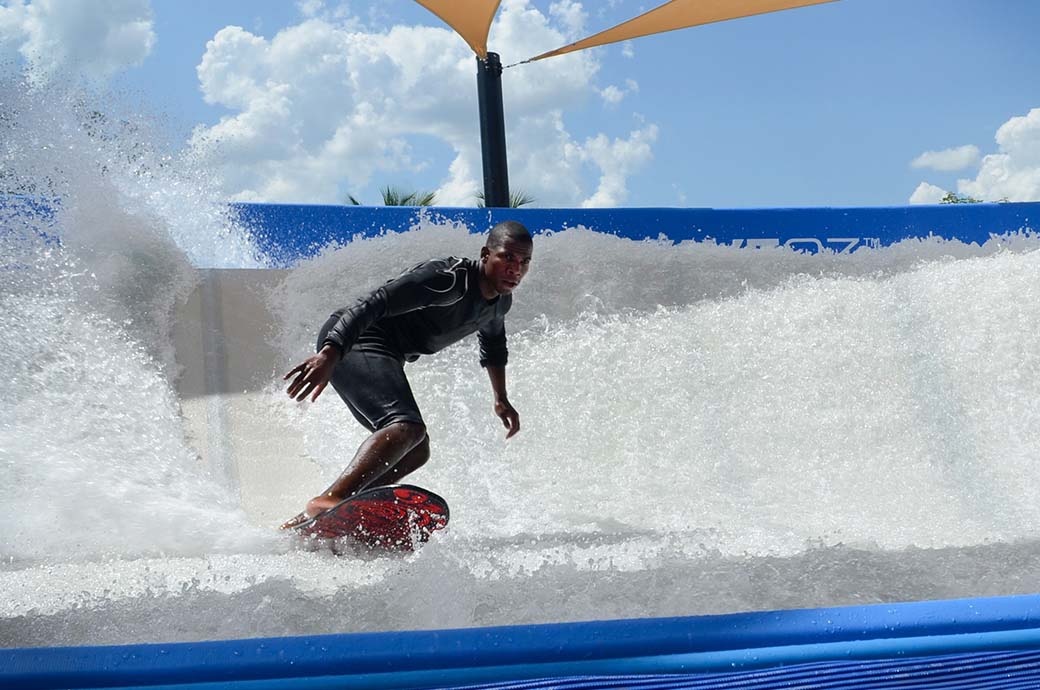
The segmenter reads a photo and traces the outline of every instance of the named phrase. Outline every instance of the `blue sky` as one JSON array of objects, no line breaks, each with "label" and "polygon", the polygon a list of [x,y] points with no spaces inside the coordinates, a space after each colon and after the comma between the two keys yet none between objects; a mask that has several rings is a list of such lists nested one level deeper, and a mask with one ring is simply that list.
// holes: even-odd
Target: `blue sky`
[{"label": "blue sky", "polygon": [[[503,74],[512,188],[527,190],[540,206],[705,206],[724,207],[897,205],[932,200],[945,189],[992,199],[1040,200],[1040,51],[1035,47],[1040,5],[1036,0],[842,0],[834,3],[682,30],[508,69]],[[94,41],[107,15],[115,25],[150,23],[149,46],[125,47],[123,67],[109,61],[94,74],[136,94],[177,124],[178,145],[196,153],[219,173],[229,198],[275,201],[338,202],[348,193],[374,203],[383,184],[434,191],[450,203],[467,204],[480,180],[474,58],[461,39],[417,3],[400,0],[375,3],[266,0],[10,0],[0,3],[0,41],[37,68],[51,58],[33,57],[30,15],[54,22],[67,43]],[[508,64],[601,30],[653,6],[630,0],[596,3],[507,0],[499,11],[488,46]],[[74,23],[45,6],[83,4],[100,20]],[[65,65],[49,66],[50,71],[86,69],[97,56],[70,52]]]}]

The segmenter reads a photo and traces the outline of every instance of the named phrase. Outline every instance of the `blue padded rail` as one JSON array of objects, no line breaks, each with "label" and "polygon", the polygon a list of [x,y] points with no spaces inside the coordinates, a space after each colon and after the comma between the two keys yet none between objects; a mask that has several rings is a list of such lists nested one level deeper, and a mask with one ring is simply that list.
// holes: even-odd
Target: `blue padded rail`
[{"label": "blue padded rail", "polygon": [[382,207],[276,204],[231,204],[243,226],[251,231],[262,249],[281,265],[288,265],[300,257],[309,257],[331,242],[345,243],[355,238],[375,236],[387,232],[405,232],[425,218],[433,221],[462,223],[475,232],[484,232],[500,220],[514,219],[523,223],[533,232],[560,231],[578,226],[635,240],[710,241],[740,248],[786,246],[799,251],[851,252],[864,247],[887,246],[908,238],[937,237],[980,245],[991,238],[1025,230],[1040,232],[1040,202],[849,208],[713,209],[709,208],[509,209]]},{"label": "blue padded rail", "polygon": [[[391,632],[142,645],[0,650],[0,687],[49,688],[79,687],[302,688],[441,688],[493,683],[514,683],[498,687],[539,687],[515,683],[551,678],[561,687],[610,687],[611,677],[629,684],[658,682],[658,687],[780,688],[801,687],[1021,687],[1013,683],[1037,682],[1037,655],[1040,651],[1040,595],[670,618],[586,622],[436,631]],[[883,684],[913,672],[917,685]]]}]

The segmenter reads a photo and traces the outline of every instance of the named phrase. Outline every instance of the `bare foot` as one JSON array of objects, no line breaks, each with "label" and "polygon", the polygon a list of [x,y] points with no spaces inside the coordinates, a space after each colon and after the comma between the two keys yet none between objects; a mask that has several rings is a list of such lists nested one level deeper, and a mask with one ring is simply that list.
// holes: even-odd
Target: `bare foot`
[{"label": "bare foot", "polygon": [[302,512],[284,523],[280,527],[282,530],[294,528],[311,518],[304,512]]},{"label": "bare foot", "polygon": [[339,504],[342,499],[326,494],[310,499],[305,510],[281,525],[280,529],[291,529],[311,519],[315,516]]},{"label": "bare foot", "polygon": [[305,512],[308,517],[313,517],[339,504],[344,499],[326,494],[323,494],[308,501]]}]

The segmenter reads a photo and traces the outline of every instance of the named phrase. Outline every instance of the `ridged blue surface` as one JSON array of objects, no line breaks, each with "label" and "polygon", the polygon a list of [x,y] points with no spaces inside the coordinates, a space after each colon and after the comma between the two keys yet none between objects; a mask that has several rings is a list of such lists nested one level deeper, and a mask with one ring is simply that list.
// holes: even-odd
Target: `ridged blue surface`
[{"label": "ridged blue surface", "polygon": [[1040,595],[1001,597],[670,618],[606,621],[449,630],[370,633],[165,644],[0,650],[0,688],[132,687],[253,690],[339,688],[578,688],[582,687],[749,688],[1040,688]]},{"label": "ridged blue surface", "polygon": [[880,660],[867,662],[831,662],[795,665],[762,671],[687,675],[674,674],[629,676],[581,676],[444,687],[437,690],[784,690],[887,690],[892,689],[969,690],[1014,690],[1040,687],[1040,651],[1025,652],[965,654],[917,659]]}]

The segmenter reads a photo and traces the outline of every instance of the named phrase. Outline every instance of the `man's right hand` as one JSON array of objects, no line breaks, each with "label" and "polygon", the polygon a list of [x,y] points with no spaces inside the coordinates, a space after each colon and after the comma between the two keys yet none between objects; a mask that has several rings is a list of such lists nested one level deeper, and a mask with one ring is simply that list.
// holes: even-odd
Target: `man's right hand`
[{"label": "man's right hand", "polygon": [[334,346],[326,344],[320,351],[292,369],[284,376],[283,380],[293,379],[287,389],[287,394],[298,401],[304,401],[310,394],[312,403],[316,400],[326,387],[339,360],[339,352]]}]

